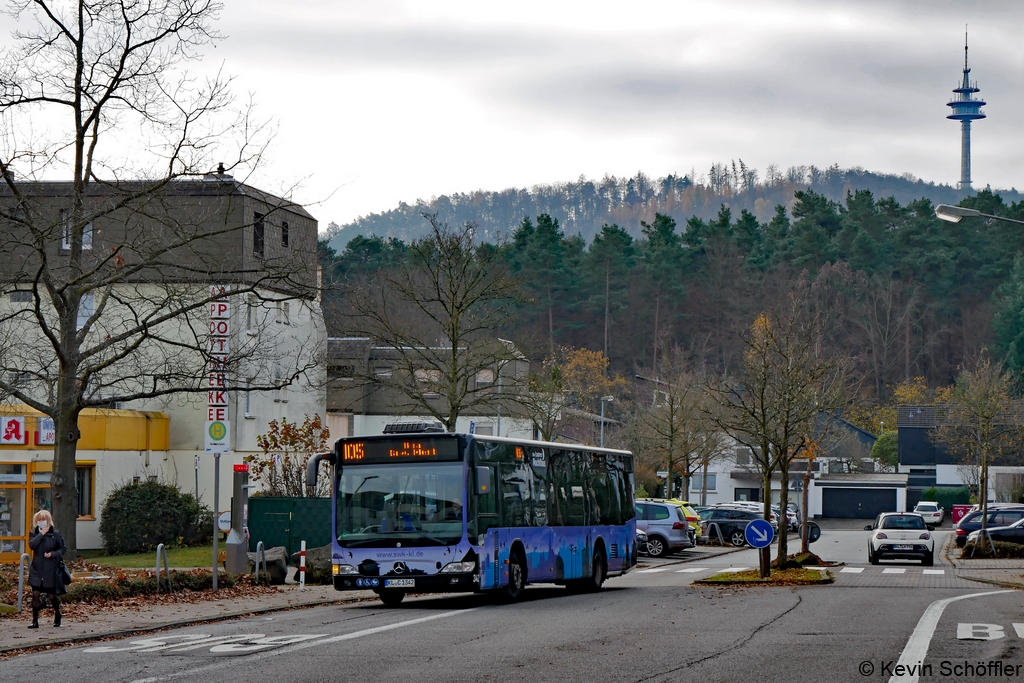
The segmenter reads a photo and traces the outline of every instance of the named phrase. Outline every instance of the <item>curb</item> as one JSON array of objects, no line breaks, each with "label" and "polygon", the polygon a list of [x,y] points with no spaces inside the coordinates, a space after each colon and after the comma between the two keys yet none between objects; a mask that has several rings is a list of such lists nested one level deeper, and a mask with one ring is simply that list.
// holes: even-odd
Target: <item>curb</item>
[{"label": "curb", "polygon": [[31,644],[11,646],[0,648],[0,657],[59,646],[72,645],[113,638],[117,638],[197,625],[220,622],[248,616],[318,607],[350,602],[356,602],[362,599],[353,596],[330,599],[315,603],[308,603],[260,608],[240,611],[208,617],[165,622],[151,626],[117,630],[108,632],[43,641]]},{"label": "curb", "polygon": [[[710,557],[717,557],[751,549],[744,545],[743,547],[726,549],[726,550],[712,554],[705,554],[701,557],[683,558],[669,560],[659,565],[660,566],[682,564],[692,562],[706,561]],[[639,566],[639,559],[637,566],[629,571],[635,571]],[[647,559],[661,559],[659,558],[650,558],[650,556],[643,556]]]},{"label": "curb", "polygon": [[951,555],[952,550],[955,546],[954,537],[950,536],[943,549],[943,555],[946,561],[953,567],[955,576],[960,579],[983,583],[995,586],[1020,590],[1024,589],[1024,583],[1016,583],[984,578],[962,572],[963,567],[961,561]]}]

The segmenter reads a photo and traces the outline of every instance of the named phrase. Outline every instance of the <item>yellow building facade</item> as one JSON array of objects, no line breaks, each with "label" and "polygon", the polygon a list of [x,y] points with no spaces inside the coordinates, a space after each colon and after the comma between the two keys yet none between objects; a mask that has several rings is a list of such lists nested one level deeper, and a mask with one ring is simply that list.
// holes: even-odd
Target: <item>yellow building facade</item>
[{"label": "yellow building facade", "polygon": [[[81,435],[77,448],[75,484],[79,494],[79,512],[77,534],[80,548],[101,547],[97,505],[105,499],[109,491],[139,478],[152,459],[166,460],[169,447],[169,417],[163,413],[127,410],[87,409],[80,416],[79,424]],[[27,541],[34,512],[51,507],[50,483],[54,454],[53,423],[44,415],[24,405],[0,405],[0,562],[16,562],[28,548]]]}]

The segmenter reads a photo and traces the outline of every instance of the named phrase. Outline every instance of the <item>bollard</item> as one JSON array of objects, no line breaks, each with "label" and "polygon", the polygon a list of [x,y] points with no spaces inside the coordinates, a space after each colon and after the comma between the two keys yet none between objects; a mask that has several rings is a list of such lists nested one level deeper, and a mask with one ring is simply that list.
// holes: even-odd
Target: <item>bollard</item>
[{"label": "bollard", "polygon": [[299,589],[304,591],[305,585],[306,557],[306,541],[302,540],[300,547],[300,555],[299,578]]},{"label": "bollard", "polygon": [[30,555],[24,552],[19,559],[19,581],[17,607],[18,612],[21,612],[23,608],[24,580],[25,568],[30,560]]},{"label": "bollard", "polygon": [[270,579],[265,556],[265,549],[263,541],[258,541],[255,553],[256,557],[255,562],[255,573],[256,583],[259,583],[260,564],[262,563],[264,577],[268,585],[270,585]]},{"label": "bollard", "polygon": [[155,570],[157,585],[157,591],[159,592],[161,583],[160,562],[162,556],[163,562],[167,577],[167,582],[168,590],[172,591],[170,572],[167,559],[167,554],[163,543],[157,545],[156,556],[156,565]]}]

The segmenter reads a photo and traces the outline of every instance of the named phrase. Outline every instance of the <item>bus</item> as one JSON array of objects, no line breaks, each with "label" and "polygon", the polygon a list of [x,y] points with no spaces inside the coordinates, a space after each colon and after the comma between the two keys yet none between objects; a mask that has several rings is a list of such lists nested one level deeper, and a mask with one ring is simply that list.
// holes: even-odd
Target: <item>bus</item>
[{"label": "bus", "polygon": [[575,445],[455,433],[411,433],[339,439],[332,453],[315,455],[307,462],[306,483],[314,486],[321,462],[330,462],[332,481],[332,571],[335,590],[373,590],[387,607],[400,604],[407,593],[454,592],[495,592],[508,602],[518,600],[527,584],[548,582],[580,591],[599,591],[606,578],[627,573],[637,562],[633,459],[630,452]]}]

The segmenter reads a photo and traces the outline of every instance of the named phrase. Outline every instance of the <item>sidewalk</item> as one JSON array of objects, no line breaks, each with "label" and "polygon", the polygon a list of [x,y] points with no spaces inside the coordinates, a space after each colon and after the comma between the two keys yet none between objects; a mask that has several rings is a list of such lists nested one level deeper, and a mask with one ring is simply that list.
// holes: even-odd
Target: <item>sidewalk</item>
[{"label": "sidewalk", "polygon": [[377,598],[371,591],[336,591],[330,586],[308,586],[301,592],[296,585],[278,586],[274,593],[228,599],[148,605],[141,607],[120,607],[104,608],[90,605],[70,604],[63,609],[64,617],[60,628],[53,628],[53,611],[46,608],[40,615],[40,627],[37,631],[28,629],[31,611],[28,606],[21,615],[0,619],[0,655],[23,648],[72,643],[220,620],[255,614],[312,606],[351,602]]},{"label": "sidewalk", "polygon": [[1024,588],[1024,559],[980,559],[960,558],[961,549],[955,546],[954,536],[950,536],[943,550],[946,560],[952,565],[957,576],[961,578],[997,585],[1018,588]]}]

